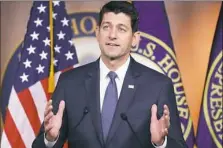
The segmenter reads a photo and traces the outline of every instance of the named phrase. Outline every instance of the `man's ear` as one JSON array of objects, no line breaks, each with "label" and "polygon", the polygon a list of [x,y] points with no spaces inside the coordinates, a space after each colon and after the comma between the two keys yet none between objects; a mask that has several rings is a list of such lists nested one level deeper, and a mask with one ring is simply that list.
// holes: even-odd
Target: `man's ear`
[{"label": "man's ear", "polygon": [[132,42],[132,47],[134,47],[138,45],[140,40],[140,33],[141,32],[137,31],[135,33],[134,31]]}]

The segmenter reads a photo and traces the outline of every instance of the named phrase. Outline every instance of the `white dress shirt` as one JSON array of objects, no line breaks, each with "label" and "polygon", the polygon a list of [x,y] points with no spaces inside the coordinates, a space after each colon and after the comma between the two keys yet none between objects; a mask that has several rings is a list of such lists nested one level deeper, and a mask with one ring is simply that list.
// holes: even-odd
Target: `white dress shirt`
[{"label": "white dress shirt", "polygon": [[[100,108],[102,112],[102,107],[104,100],[105,93],[108,85],[110,81],[110,77],[109,79],[108,74],[110,71],[106,66],[102,60],[100,58]],[[123,83],[125,76],[126,73],[130,62],[130,58],[128,58],[126,62],[119,68],[115,71],[114,71],[117,75],[117,77],[115,78],[117,89],[118,94],[118,98],[119,98]]]},{"label": "white dress shirt", "polygon": [[[107,87],[109,83],[110,79],[108,76],[108,74],[110,71],[107,67],[102,60],[101,58],[99,62],[100,70],[100,109],[102,112],[103,101],[104,103],[104,97]],[[130,60],[130,56],[125,63],[119,68],[115,71],[114,71],[117,75],[117,77],[115,79],[117,87],[118,96],[118,100],[119,98],[122,87],[125,76],[126,73],[129,66]],[[53,142],[50,142],[45,138],[44,137],[44,141],[46,145],[48,148],[52,148],[56,142],[57,140]],[[165,140],[163,144],[164,145],[159,146],[155,146],[154,144],[152,145],[156,148],[165,148],[167,144],[167,139],[165,136]]]}]

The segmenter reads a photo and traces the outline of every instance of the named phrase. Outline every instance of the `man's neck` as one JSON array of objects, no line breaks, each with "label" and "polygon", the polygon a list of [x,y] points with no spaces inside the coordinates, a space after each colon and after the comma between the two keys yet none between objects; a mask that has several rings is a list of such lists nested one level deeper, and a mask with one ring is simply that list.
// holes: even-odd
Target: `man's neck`
[{"label": "man's neck", "polygon": [[115,59],[112,59],[104,58],[102,55],[101,58],[104,63],[110,71],[115,71],[123,65],[127,60],[129,56],[124,57]]}]

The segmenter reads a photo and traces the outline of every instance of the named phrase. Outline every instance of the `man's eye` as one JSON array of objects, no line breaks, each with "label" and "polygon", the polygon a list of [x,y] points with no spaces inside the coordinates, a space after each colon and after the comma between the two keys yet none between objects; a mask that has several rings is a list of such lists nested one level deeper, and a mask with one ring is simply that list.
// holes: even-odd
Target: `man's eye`
[{"label": "man's eye", "polygon": [[126,32],[126,29],[122,28],[119,28],[119,31],[122,32]]},{"label": "man's eye", "polygon": [[106,26],[101,27],[104,29],[108,29],[110,27],[106,25]]}]

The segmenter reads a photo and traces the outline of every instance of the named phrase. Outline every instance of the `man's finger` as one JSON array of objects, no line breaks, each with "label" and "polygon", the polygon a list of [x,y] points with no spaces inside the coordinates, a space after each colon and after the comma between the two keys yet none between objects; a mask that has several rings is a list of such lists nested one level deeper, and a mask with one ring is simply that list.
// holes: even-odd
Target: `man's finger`
[{"label": "man's finger", "polygon": [[157,120],[157,105],[153,104],[151,110],[152,114],[151,119],[153,120]]},{"label": "man's finger", "polygon": [[163,110],[164,108],[163,114],[165,115],[169,115],[170,114],[169,109],[167,105],[164,105]]},{"label": "man's finger", "polygon": [[52,99],[50,99],[47,103],[46,108],[51,105],[52,105]]},{"label": "man's finger", "polygon": [[45,125],[45,131],[46,133],[53,128],[53,124],[49,123],[50,124]]},{"label": "man's finger", "polygon": [[60,100],[59,109],[57,113],[57,116],[60,116],[62,120],[63,113],[65,106],[65,102],[62,100],[61,102]]},{"label": "man's finger", "polygon": [[51,111],[52,113],[53,106],[51,105],[47,107],[44,112],[44,116],[47,116]]},{"label": "man's finger", "polygon": [[49,121],[53,116],[54,115],[52,111],[51,112],[46,115],[48,116],[45,116],[44,121],[45,122],[49,122]]},{"label": "man's finger", "polygon": [[170,124],[170,117],[167,115],[165,115],[164,120],[165,124],[164,122],[165,128],[169,128]]},{"label": "man's finger", "polygon": [[166,128],[162,128],[161,132],[163,137],[167,136],[168,134],[168,129]]},{"label": "man's finger", "polygon": [[45,117],[48,113],[50,108],[51,110],[52,106],[52,100],[49,100],[47,103],[46,107],[45,108],[44,115]]}]

